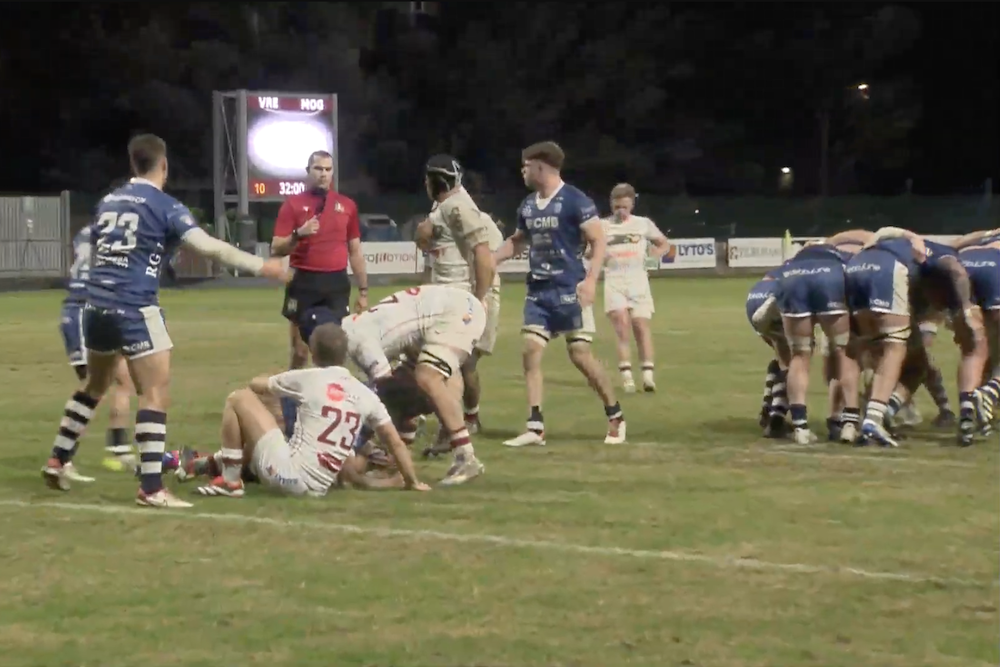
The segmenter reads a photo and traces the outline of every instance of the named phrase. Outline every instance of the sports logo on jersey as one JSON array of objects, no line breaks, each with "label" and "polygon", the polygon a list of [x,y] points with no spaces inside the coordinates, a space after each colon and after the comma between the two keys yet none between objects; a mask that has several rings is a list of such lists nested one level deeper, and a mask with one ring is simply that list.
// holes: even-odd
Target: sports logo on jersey
[{"label": "sports logo on jersey", "polygon": [[556,201],[553,206],[553,210],[555,214],[559,214],[560,213],[562,208],[562,204],[560,201]]},{"label": "sports logo on jersey", "polygon": [[185,225],[191,227],[195,226],[195,222],[191,215],[185,214],[180,217],[180,222]]},{"label": "sports logo on jersey", "polygon": [[327,385],[326,390],[326,396],[330,401],[335,403],[343,401],[345,397],[345,390],[340,384],[332,383]]},{"label": "sports logo on jersey", "polygon": [[637,234],[616,234],[608,237],[607,241],[607,245],[635,244],[641,242],[644,236]]},{"label": "sports logo on jersey", "polygon": [[335,212],[339,213],[343,213],[345,212],[345,208],[343,207],[341,203],[337,202],[334,208]]}]

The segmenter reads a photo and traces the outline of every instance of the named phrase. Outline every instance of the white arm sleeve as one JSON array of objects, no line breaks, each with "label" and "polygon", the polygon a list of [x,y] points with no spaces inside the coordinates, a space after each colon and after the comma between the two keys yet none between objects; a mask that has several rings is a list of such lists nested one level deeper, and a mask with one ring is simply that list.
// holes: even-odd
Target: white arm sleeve
[{"label": "white arm sleeve", "polygon": [[204,256],[210,257],[238,270],[248,271],[258,275],[264,264],[264,259],[243,251],[225,242],[211,236],[201,228],[192,228],[182,237],[182,242]]}]

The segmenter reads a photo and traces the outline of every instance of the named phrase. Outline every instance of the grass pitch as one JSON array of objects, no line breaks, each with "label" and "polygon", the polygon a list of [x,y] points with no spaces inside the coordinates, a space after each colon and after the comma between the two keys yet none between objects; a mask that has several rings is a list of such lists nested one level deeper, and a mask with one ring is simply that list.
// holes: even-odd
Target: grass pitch
[{"label": "grass pitch", "polygon": [[[655,281],[659,394],[622,396],[631,444],[605,448],[602,407],[569,364],[561,341],[550,345],[545,363],[547,448],[510,451],[498,443],[520,431],[526,414],[519,356],[520,285],[505,286],[502,333],[495,356],[482,362],[485,433],[474,441],[488,473],[469,485],[425,494],[342,492],[320,500],[290,500],[252,490],[244,500],[197,498],[194,510],[176,513],[139,510],[132,503],[136,481],[99,468],[107,410],[101,409],[77,460],[99,483],[61,494],[46,490],[39,476],[63,404],[75,385],[57,333],[60,292],[0,295],[0,412],[5,430],[0,455],[0,658],[2,667],[143,667],[220,665],[420,667],[572,665],[577,666],[938,667],[999,664],[997,582],[1000,567],[1000,499],[996,440],[963,451],[951,446],[953,434],[920,429],[897,451],[856,450],[833,444],[801,449],[760,439],[755,421],[767,351],[745,322],[743,300],[752,281],[679,279]],[[287,328],[279,316],[280,292],[276,290],[167,291],[162,298],[175,348],[169,435],[171,447],[215,448],[223,398],[254,375],[285,367]],[[602,320],[596,349],[614,372],[611,330]],[[935,352],[948,376],[955,370],[954,347],[943,335]],[[816,371],[811,401],[814,428],[822,427],[823,393]],[[446,470],[444,461],[418,464],[423,478],[435,482]],[[919,400],[928,419],[934,411],[924,393]]]}]

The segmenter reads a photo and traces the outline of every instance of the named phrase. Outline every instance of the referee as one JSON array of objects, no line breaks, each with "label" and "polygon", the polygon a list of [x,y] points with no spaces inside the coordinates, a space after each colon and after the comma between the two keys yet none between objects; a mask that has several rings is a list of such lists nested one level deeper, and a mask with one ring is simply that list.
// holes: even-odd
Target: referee
[{"label": "referee", "polygon": [[310,155],[307,166],[308,188],[305,192],[287,197],[278,213],[271,245],[271,256],[289,256],[293,276],[286,289],[282,314],[290,323],[291,356],[290,369],[304,368],[308,363],[309,349],[299,332],[299,317],[311,308],[326,307],[334,313],[337,323],[350,312],[350,298],[351,286],[347,271],[349,262],[358,286],[358,296],[354,304],[357,311],[367,308],[368,285],[365,260],[361,249],[360,228],[357,206],[350,198],[331,190],[334,164],[332,155],[325,151],[316,151]]}]

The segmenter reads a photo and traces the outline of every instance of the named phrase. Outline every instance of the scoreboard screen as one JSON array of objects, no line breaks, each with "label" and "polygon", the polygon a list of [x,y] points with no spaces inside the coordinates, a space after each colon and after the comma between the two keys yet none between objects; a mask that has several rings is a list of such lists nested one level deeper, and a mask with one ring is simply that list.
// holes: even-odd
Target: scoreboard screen
[{"label": "scoreboard screen", "polygon": [[306,189],[306,171],[309,155],[318,150],[324,150],[334,155],[336,172],[336,95],[306,95],[274,93],[255,93],[247,92],[247,134],[248,196],[250,200],[281,200],[290,195],[301,193]]}]

